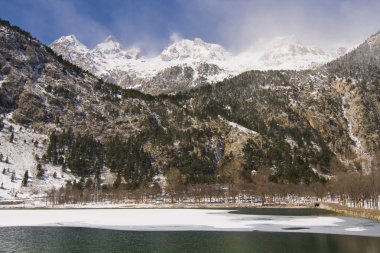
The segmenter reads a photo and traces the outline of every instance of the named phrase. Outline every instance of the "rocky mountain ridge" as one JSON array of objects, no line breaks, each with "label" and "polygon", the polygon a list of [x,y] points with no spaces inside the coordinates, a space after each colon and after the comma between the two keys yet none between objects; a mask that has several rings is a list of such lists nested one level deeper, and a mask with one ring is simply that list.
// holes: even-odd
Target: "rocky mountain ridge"
[{"label": "rocky mountain ridge", "polygon": [[[99,77],[125,88],[134,88],[154,94],[161,93],[175,92],[209,82],[217,82],[229,77],[235,76],[245,71],[251,70],[286,69],[305,69],[323,64],[345,53],[346,49],[341,49],[335,52],[327,52],[319,48],[305,45],[293,36],[287,37],[277,37],[268,43],[264,43],[252,47],[246,51],[238,54],[232,54],[220,45],[208,43],[197,37],[193,40],[183,39],[177,39],[157,56],[153,57],[143,57],[140,49],[135,47],[125,49],[113,36],[109,36],[105,41],[99,44],[93,49],[88,49],[72,35],[64,36],[53,42],[50,46],[55,52],[72,63],[77,65]],[[174,83],[187,83],[187,85],[178,85]],[[168,82],[164,87],[161,83]]]}]

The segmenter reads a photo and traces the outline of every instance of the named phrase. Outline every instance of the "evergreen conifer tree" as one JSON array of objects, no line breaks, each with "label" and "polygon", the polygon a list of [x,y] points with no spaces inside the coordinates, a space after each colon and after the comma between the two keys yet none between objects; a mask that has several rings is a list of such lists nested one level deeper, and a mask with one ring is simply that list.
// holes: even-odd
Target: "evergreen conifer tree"
[{"label": "evergreen conifer tree", "polygon": [[66,172],[67,168],[67,167],[66,163],[63,163],[61,168],[62,172]]},{"label": "evergreen conifer tree", "polygon": [[92,179],[90,178],[88,178],[85,184],[85,188],[87,189],[91,189],[93,187],[94,183]]},{"label": "evergreen conifer tree", "polygon": [[42,179],[44,175],[44,170],[42,169],[42,165],[39,163],[38,163],[36,168],[37,172],[37,178]]},{"label": "evergreen conifer tree", "polygon": [[47,158],[55,165],[57,165],[58,161],[57,141],[57,136],[55,132],[55,131],[51,133],[49,139],[49,144],[46,154],[47,152]]},{"label": "evergreen conifer tree", "polygon": [[28,182],[29,176],[28,170],[26,170],[22,181],[22,186],[27,187],[28,186]]},{"label": "evergreen conifer tree", "polygon": [[0,131],[4,128],[4,124],[3,120],[5,119],[1,118],[0,119]]},{"label": "evergreen conifer tree", "polygon": [[118,173],[117,177],[113,184],[113,187],[116,189],[120,187],[121,181],[122,179],[120,173]]}]

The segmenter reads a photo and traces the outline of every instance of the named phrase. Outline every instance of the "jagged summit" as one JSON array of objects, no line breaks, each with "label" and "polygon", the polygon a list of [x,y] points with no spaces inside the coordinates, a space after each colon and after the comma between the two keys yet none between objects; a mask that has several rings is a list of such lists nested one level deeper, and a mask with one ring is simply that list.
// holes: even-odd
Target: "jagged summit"
[{"label": "jagged summit", "polygon": [[272,51],[277,50],[283,53],[283,52],[290,53],[294,56],[301,55],[313,54],[316,55],[326,55],[325,51],[319,48],[314,46],[306,45],[299,40],[295,35],[290,35],[292,36],[275,37],[271,42],[267,44],[267,49],[271,49]]},{"label": "jagged summit", "polygon": [[370,38],[375,37],[376,37],[380,36],[380,31],[378,31],[378,32],[370,36]]},{"label": "jagged summit", "polygon": [[[190,87],[196,86],[205,81],[210,82],[220,81],[227,77],[233,76],[248,70],[291,69],[297,70],[311,68],[325,63],[343,54],[345,50],[337,52],[326,51],[316,47],[303,44],[296,36],[288,36],[276,37],[269,41],[263,41],[254,45],[247,50],[237,55],[233,54],[220,45],[206,42],[200,38],[194,38],[193,40],[180,38],[176,36],[172,38],[172,43],[156,57],[142,57],[140,48],[136,47],[125,48],[114,36],[110,35],[103,41],[90,50],[85,47],[74,37],[67,38],[63,37],[51,44],[51,48],[66,59],[79,66],[106,80],[128,88],[137,88],[146,92],[162,92],[155,83],[158,79],[165,83],[163,79],[177,80],[171,84],[175,86],[182,81],[189,83]],[[178,90],[178,87],[173,87],[168,90]],[[177,67],[178,71],[174,71],[173,67]]]},{"label": "jagged summit", "polygon": [[113,42],[118,43],[120,42],[116,39],[117,38],[112,35],[109,35],[109,37],[108,35],[104,41],[105,42]]},{"label": "jagged summit", "polygon": [[227,60],[229,53],[221,46],[217,44],[213,44],[204,42],[201,38],[196,38],[193,40],[183,39],[173,43],[164,50],[163,51],[160,56],[163,61],[182,60],[186,59],[190,59],[194,61],[204,62],[211,61],[220,61]]},{"label": "jagged summit", "polygon": [[375,45],[380,46],[380,31],[370,37],[366,42],[370,45]]},{"label": "jagged summit", "polygon": [[248,59],[256,62],[256,68],[263,70],[272,69],[276,70],[283,69],[295,69],[295,70],[311,68],[330,61],[338,57],[346,51],[344,48],[339,51],[333,51],[323,50],[315,46],[303,44],[296,36],[292,35],[290,36],[286,36],[276,37],[268,41],[262,41],[254,45],[241,55],[240,56],[242,63]]},{"label": "jagged summit", "polygon": [[76,36],[72,34],[73,35],[63,36],[53,42],[51,45],[54,45],[59,46],[59,45],[68,47],[69,46],[77,50],[79,49],[84,50],[88,50],[86,46],[78,40]]},{"label": "jagged summit", "polygon": [[96,45],[93,51],[97,51],[101,53],[107,54],[111,54],[117,52],[115,51],[120,51],[124,50],[124,48],[116,39],[116,38],[111,35],[110,35],[102,42]]},{"label": "jagged summit", "polygon": [[137,59],[140,55],[141,51],[139,48],[135,47],[129,48],[125,48],[113,35],[109,35],[104,41],[96,45],[94,49],[93,49],[91,53],[96,57],[105,58],[109,58],[110,60],[114,60],[116,61],[124,59],[124,58],[129,59]]},{"label": "jagged summit", "polygon": [[[52,48],[56,48],[57,51],[65,51],[64,58],[67,60],[73,63],[81,62],[81,64],[83,64],[88,65],[89,63],[87,55],[88,55],[89,51],[89,49],[77,39],[75,35],[70,35],[66,36],[63,36],[58,39],[55,41],[50,45]],[[87,69],[92,72],[92,69]]]},{"label": "jagged summit", "polygon": [[124,48],[120,42],[112,35],[109,35],[105,40],[96,45],[94,49],[98,48],[104,46],[102,47],[106,46],[111,47]]},{"label": "jagged summit", "polygon": [[80,43],[78,39],[77,39],[75,35],[71,34],[72,35],[63,36],[56,41],[62,41],[60,42],[65,41],[75,43]]}]

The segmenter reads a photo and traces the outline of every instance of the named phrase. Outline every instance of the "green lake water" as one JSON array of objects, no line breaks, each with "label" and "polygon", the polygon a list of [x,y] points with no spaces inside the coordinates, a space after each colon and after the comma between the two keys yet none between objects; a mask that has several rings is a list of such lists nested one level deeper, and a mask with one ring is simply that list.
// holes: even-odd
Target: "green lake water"
[{"label": "green lake water", "polygon": [[257,232],[153,232],[119,231],[83,228],[24,227],[0,228],[0,252],[66,252],[89,252],[93,253],[102,252],[171,252],[175,253],[184,252],[248,252],[253,253],[257,252],[264,253],[276,252],[291,253],[310,253],[314,252],[333,253],[365,252],[378,253],[380,249],[380,238],[374,237],[368,237],[337,235]]},{"label": "green lake water", "polygon": [[[365,253],[380,253],[380,237],[375,237],[306,233],[301,231],[285,232],[259,232],[255,231],[245,232],[188,231],[123,231],[89,228],[55,227],[0,227],[0,252],[15,252],[19,253],[28,252],[38,253],[51,252],[89,252],[93,253],[102,252],[108,253],[113,252],[171,252],[175,253],[198,252],[228,252],[237,253],[241,252],[258,253],[311,253],[315,252],[332,253],[348,253],[352,252]],[[306,216],[329,216],[335,214],[327,211],[316,209],[269,209],[241,209],[233,212],[248,215],[268,215],[275,216],[279,215]]]}]

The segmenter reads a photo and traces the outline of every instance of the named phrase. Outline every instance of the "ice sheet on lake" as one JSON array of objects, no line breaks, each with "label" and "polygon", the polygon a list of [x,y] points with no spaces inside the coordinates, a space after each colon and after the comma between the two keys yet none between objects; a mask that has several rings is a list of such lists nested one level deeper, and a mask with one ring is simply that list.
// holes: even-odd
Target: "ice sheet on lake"
[{"label": "ice sheet on lake", "polygon": [[352,231],[359,232],[364,231],[367,229],[360,227],[354,227],[352,228],[347,228],[344,230],[348,231]]},{"label": "ice sheet on lake", "polygon": [[[372,236],[380,236],[380,224],[361,219],[342,217],[333,217],[305,216],[301,217],[233,214],[228,210],[198,209],[54,209],[38,210],[34,209],[30,210],[22,209],[16,210],[6,209],[0,211],[0,226],[6,227],[13,226],[55,226],[80,227],[126,230],[155,231],[187,231],[191,230],[204,231],[246,231],[301,232],[338,234],[346,234]],[[366,230],[360,226],[364,221],[367,225]]]}]

